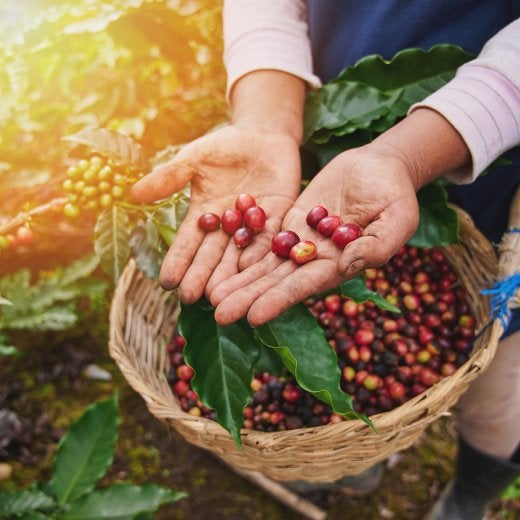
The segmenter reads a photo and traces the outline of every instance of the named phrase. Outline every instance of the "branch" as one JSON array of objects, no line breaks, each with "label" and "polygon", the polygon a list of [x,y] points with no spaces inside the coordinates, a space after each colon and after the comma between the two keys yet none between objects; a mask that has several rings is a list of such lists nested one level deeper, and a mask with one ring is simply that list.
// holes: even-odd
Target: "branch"
[{"label": "branch", "polygon": [[17,215],[5,224],[0,227],[0,235],[6,234],[12,229],[16,228],[24,224],[29,218],[43,214],[53,210],[58,206],[66,203],[68,198],[55,198],[48,202],[36,207],[32,208],[31,210],[18,213]]}]

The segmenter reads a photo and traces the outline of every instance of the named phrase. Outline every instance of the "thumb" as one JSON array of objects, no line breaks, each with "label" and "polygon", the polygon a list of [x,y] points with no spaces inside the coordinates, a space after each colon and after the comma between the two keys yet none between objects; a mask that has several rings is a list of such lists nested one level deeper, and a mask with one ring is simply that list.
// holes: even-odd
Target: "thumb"
[{"label": "thumb", "polygon": [[148,175],[141,179],[132,187],[131,194],[137,202],[144,203],[150,203],[170,196],[184,188],[194,175],[195,169],[191,163],[185,160],[174,158],[173,160],[152,170]]}]

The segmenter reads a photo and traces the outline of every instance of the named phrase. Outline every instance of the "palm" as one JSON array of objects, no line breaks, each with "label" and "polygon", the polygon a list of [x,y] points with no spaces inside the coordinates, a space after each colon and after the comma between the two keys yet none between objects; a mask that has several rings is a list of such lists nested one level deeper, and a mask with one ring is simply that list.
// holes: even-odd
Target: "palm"
[{"label": "palm", "polygon": [[[369,158],[359,161],[357,153],[346,153],[334,160],[318,174],[300,196],[285,217],[282,228],[294,230],[302,240],[314,241],[318,250],[318,256],[316,260],[299,267],[290,261],[284,261],[271,254],[265,256],[262,261],[229,280],[216,289],[212,300],[217,306],[216,319],[223,323],[232,322],[247,313],[249,321],[255,326],[268,321],[307,296],[333,287],[367,267],[384,264],[412,234],[418,222],[417,203],[415,193],[406,173],[379,160],[375,161]],[[363,230],[363,236],[350,244],[342,251],[335,246],[330,239],[325,238],[306,224],[306,216],[309,210],[319,204],[325,206],[331,214],[340,215],[345,222],[357,223]]]},{"label": "palm", "polygon": [[[135,191],[138,199],[144,201],[167,197],[191,181],[189,211],[163,263],[161,274],[161,283],[168,288],[179,286],[181,299],[187,302],[194,302],[222,280],[238,272],[239,268],[249,265],[264,256],[270,246],[270,236],[279,230],[283,217],[298,195],[299,187],[299,158],[297,144],[287,137],[256,133],[230,126],[221,129],[198,140],[185,147],[172,162],[144,179]],[[256,236],[252,245],[242,251],[236,248],[222,230],[206,234],[197,228],[197,218],[206,211],[221,215],[226,208],[234,207],[235,196],[244,192],[251,193],[268,216],[265,232]]]}]

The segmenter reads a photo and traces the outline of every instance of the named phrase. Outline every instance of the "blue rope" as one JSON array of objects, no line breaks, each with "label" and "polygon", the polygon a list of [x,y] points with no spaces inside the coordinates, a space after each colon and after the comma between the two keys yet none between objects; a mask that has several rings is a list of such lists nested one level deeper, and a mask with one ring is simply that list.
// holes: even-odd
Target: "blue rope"
[{"label": "blue rope", "polygon": [[520,233],[520,228],[509,228],[507,229],[506,229],[505,233]]},{"label": "blue rope", "polygon": [[513,298],[520,287],[520,273],[517,273],[497,282],[489,289],[481,290],[482,294],[491,296],[490,303],[491,313],[492,319],[500,319],[500,320],[505,331],[506,330],[511,318],[511,310],[508,305],[509,300]]}]

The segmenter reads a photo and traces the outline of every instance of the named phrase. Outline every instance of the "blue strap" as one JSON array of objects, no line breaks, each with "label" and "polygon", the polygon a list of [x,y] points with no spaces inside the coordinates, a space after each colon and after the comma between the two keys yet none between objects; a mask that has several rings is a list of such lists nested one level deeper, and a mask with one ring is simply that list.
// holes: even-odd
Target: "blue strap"
[{"label": "blue strap", "polygon": [[490,289],[486,289],[481,291],[482,294],[491,296],[490,303],[491,313],[492,319],[500,319],[500,320],[505,331],[506,330],[511,318],[511,309],[508,305],[508,302],[513,298],[520,287],[520,273],[516,273],[508,277],[495,283]]},{"label": "blue strap", "polygon": [[506,229],[505,233],[520,233],[520,228],[509,228],[507,229]]}]

